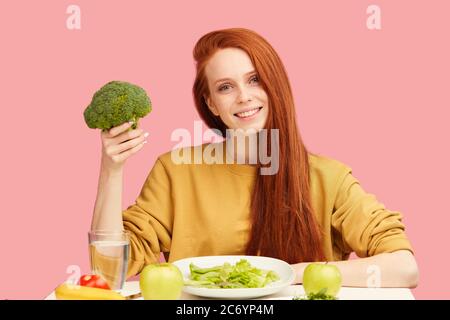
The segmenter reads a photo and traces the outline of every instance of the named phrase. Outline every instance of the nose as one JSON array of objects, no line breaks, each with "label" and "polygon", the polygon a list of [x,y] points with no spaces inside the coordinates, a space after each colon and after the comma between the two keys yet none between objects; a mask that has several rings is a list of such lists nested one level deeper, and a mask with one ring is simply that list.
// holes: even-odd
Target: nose
[{"label": "nose", "polygon": [[239,103],[244,103],[252,100],[250,93],[244,88],[241,88],[239,93],[238,100]]}]

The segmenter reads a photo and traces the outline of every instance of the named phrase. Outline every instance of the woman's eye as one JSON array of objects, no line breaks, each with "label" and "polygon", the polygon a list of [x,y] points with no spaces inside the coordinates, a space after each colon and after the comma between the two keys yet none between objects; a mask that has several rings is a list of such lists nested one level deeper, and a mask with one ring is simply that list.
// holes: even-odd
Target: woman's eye
[{"label": "woman's eye", "polygon": [[254,81],[258,82],[259,80],[257,76],[255,76],[250,79],[251,82]]},{"label": "woman's eye", "polygon": [[[223,84],[225,85],[220,86],[218,90],[220,91],[224,91],[229,89],[230,88],[232,87],[228,84]],[[254,82],[258,83],[259,81],[258,77],[257,76],[253,76],[250,80],[250,82]]]},{"label": "woman's eye", "polygon": [[231,86],[227,85],[222,85],[224,86],[219,87],[219,91],[223,91],[229,88]]}]

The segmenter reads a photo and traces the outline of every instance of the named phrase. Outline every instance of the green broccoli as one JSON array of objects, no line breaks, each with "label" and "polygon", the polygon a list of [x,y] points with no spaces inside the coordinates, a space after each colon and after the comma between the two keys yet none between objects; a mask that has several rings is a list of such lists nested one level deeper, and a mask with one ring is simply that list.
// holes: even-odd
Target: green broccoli
[{"label": "green broccoli", "polygon": [[86,108],[84,112],[84,119],[89,128],[98,128],[104,130],[108,130],[113,127],[120,125],[126,122],[133,121],[132,129],[136,129],[138,125],[138,120],[148,114],[152,109],[151,102],[144,89],[136,85],[127,82],[117,81],[111,81],[103,86],[94,94],[91,102]]}]

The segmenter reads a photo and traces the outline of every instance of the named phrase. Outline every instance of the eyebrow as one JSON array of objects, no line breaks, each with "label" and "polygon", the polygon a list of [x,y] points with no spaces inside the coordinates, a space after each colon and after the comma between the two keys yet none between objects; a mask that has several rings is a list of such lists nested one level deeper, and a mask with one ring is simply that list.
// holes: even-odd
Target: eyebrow
[{"label": "eyebrow", "polygon": [[[216,84],[219,82],[225,81],[228,80],[232,80],[229,78],[225,78],[217,80],[213,83]],[[252,71],[246,73],[245,76],[252,75],[250,74],[256,73],[256,70],[252,70]]]}]

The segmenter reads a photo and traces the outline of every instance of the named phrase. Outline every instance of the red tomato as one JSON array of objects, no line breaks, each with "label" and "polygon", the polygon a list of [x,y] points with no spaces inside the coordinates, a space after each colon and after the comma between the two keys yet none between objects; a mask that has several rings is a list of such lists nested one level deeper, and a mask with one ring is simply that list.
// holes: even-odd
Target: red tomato
[{"label": "red tomato", "polygon": [[110,289],[110,288],[107,282],[99,275],[84,275],[82,276],[81,276],[79,281],[79,285],[83,286],[90,287],[105,289]]}]

